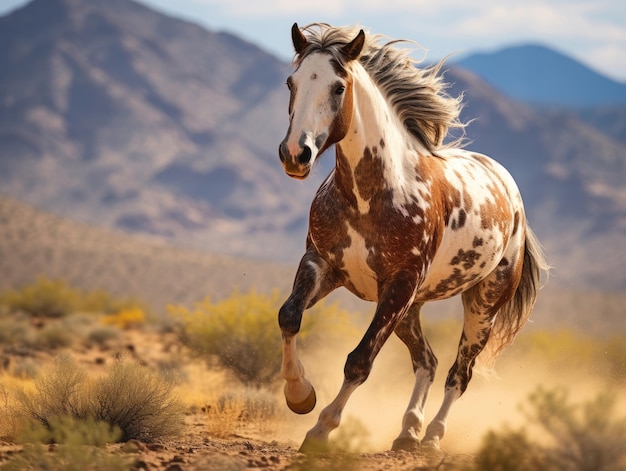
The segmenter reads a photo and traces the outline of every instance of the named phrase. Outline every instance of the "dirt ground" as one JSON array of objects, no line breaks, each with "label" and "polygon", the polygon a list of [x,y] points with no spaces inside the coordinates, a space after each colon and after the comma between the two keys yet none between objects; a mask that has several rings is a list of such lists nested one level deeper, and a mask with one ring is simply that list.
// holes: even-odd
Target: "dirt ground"
[{"label": "dirt ground", "polygon": [[[202,362],[193,361],[185,351],[178,351],[176,335],[139,330],[127,330],[118,340],[115,346],[106,350],[73,346],[68,352],[92,375],[102,374],[121,351],[144,364],[154,366],[177,357],[174,363],[187,378],[177,392],[184,403],[186,412],[183,430],[179,435],[154,443],[145,443],[135,440],[124,443],[106,445],[107,454],[121,456],[132,463],[133,470],[160,471],[205,470],[228,471],[256,469],[271,470],[355,470],[372,471],[385,470],[402,471],[452,469],[447,465],[453,460],[458,464],[459,456],[450,457],[442,453],[420,453],[392,452],[352,453],[342,452],[308,455],[297,452],[304,433],[292,431],[294,418],[286,415],[283,407],[265,423],[257,417],[254,423],[242,426],[241,420],[225,417],[217,418],[226,426],[233,426],[232,430],[221,430],[207,411],[211,403],[215,404],[219,394],[232,388],[231,379],[222,371],[212,371]],[[27,351],[27,357],[19,357],[19,349],[3,349],[2,356],[13,366],[25,361],[36,364],[38,368],[49,363],[58,352],[46,351]],[[0,470],[14,458],[24,452],[21,445],[0,441]],[[44,453],[59,453],[61,445],[44,445]],[[10,378],[5,371],[0,380]],[[94,470],[111,469],[94,466]],[[348,430],[348,441],[352,438]]]},{"label": "dirt ground", "polygon": [[[186,432],[183,436],[160,443],[147,444],[134,440],[120,445],[109,445],[109,453],[124,455],[133,462],[132,469],[151,471],[176,471],[207,470],[212,471],[263,470],[273,471],[284,470],[313,471],[332,470],[392,471],[441,470],[450,469],[446,464],[451,462],[453,458],[441,453],[427,454],[400,452],[360,453],[334,453],[307,455],[297,452],[297,443],[283,443],[236,435],[226,438],[216,438],[208,435],[203,415],[191,415],[187,417]],[[0,465],[21,450],[18,445],[0,445]],[[56,446],[50,445],[46,453],[56,453]],[[454,462],[458,465],[460,457],[454,456]]]},{"label": "dirt ground", "polygon": [[202,421],[202,417],[192,416],[189,420],[186,437],[172,441],[166,445],[148,445],[134,442],[123,447],[127,449],[136,447],[136,469],[175,471],[182,470],[222,470],[229,471],[249,469],[278,470],[360,470],[367,471],[390,470],[406,471],[411,470],[445,469],[446,458],[445,454],[425,455],[402,452],[360,453],[340,453],[307,455],[297,452],[297,443],[281,443],[274,441],[268,442],[263,440],[242,436],[234,436],[224,439],[218,439],[207,436],[206,426]]}]

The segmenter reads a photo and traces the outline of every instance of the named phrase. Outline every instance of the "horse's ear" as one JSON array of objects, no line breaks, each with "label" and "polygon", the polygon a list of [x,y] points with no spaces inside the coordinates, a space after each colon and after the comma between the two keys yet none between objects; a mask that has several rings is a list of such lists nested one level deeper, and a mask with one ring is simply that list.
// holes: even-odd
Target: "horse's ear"
[{"label": "horse's ear", "polygon": [[295,52],[300,55],[305,48],[307,44],[307,39],[301,31],[297,24],[298,23],[294,23],[291,30],[292,40]]},{"label": "horse's ear", "polygon": [[360,55],[364,46],[365,36],[363,29],[361,29],[356,37],[349,43],[342,47],[342,52],[348,61],[352,61],[357,59]]}]

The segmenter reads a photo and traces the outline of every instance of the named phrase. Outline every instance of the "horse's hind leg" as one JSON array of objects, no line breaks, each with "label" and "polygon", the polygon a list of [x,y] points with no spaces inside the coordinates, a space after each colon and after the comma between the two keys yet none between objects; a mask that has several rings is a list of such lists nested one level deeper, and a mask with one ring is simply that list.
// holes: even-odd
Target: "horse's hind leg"
[{"label": "horse's hind leg", "polygon": [[412,395],[402,421],[402,429],[399,435],[393,443],[392,450],[416,451],[419,447],[419,441],[418,437],[424,421],[424,408],[429,391],[434,379],[437,364],[437,360],[427,340],[422,333],[420,322],[420,309],[423,304],[413,304],[407,314],[396,327],[395,332],[406,345],[410,351],[415,377],[415,384]]},{"label": "horse's hind leg", "polygon": [[279,311],[279,324],[281,329],[283,341],[283,352],[281,374],[286,381],[284,392],[288,407],[293,411],[300,414],[307,414],[315,407],[316,401],[315,391],[311,384],[304,376],[304,369],[297,355],[296,342],[296,336],[300,329],[303,311],[325,296],[337,286],[335,281],[328,274],[326,263],[313,252],[307,252],[302,259],[297,272],[292,292]]},{"label": "horse's hind leg", "polygon": [[422,444],[426,446],[438,447],[440,439],[444,436],[448,415],[453,404],[465,391],[472,376],[472,372],[476,358],[486,345],[492,331],[495,317],[499,309],[513,297],[519,281],[519,274],[522,266],[514,262],[515,268],[503,263],[486,278],[466,292],[462,294],[464,309],[464,325],[456,360],[449,372],[446,382],[443,403],[437,414],[427,428]]}]

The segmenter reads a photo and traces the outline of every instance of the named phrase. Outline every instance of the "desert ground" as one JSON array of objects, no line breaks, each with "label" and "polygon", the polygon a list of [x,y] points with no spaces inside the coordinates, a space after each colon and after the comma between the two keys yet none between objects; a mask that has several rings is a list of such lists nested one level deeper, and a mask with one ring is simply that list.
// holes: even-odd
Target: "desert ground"
[{"label": "desert ground", "polygon": [[[334,442],[338,446],[334,451],[308,456],[298,452],[299,443],[311,421],[291,414],[281,402],[278,388],[273,386],[260,391],[242,385],[227,369],[207,366],[206,362],[193,356],[181,343],[177,334],[146,325],[133,325],[120,330],[106,342],[90,343],[75,338],[66,348],[25,346],[16,342],[1,347],[3,371],[0,375],[0,385],[4,385],[5,405],[12,402],[9,396],[21,388],[31,389],[33,379],[59,355],[68,354],[92,377],[96,377],[117,361],[135,362],[150,368],[175,370],[178,377],[173,395],[184,404],[184,412],[180,418],[183,424],[178,433],[147,443],[136,439],[117,444],[107,444],[103,447],[109,455],[123,458],[126,469],[147,470],[229,470],[252,469],[284,470],[333,469],[388,470],[442,469],[450,458],[446,452],[413,453],[384,451],[364,442],[368,434],[362,423],[348,418],[345,429]],[[29,445],[20,442],[6,425],[0,429],[5,434],[0,443],[0,469],[14,469],[16,459],[26,454]],[[40,467],[31,458],[20,466],[29,465],[30,469],[67,469],[63,457],[55,458],[67,444],[45,443],[40,446],[49,461]],[[261,394],[268,411],[244,412],[246,405],[235,399],[218,411],[220,400],[230,393],[236,396],[241,391],[250,396]],[[22,335],[34,335],[54,329],[67,319],[28,319],[28,332],[22,331]],[[117,462],[105,462],[88,469],[116,469]],[[463,455],[455,454],[455,464]]]},{"label": "desert ground", "polygon": [[[346,356],[357,344],[371,315],[372,306],[339,296],[305,314],[303,327],[310,331],[300,355],[317,392],[318,406],[307,416],[294,415],[286,408],[276,367],[280,364],[280,334],[275,315],[288,290],[296,266],[260,263],[173,248],[156,241],[100,230],[39,212],[10,200],[0,199],[0,382],[0,469],[144,469],[148,470],[329,469],[379,470],[482,469],[478,459],[513,459],[520,470],[540,469],[526,459],[546,450],[557,457],[561,446],[567,456],[577,450],[577,469],[626,470],[626,396],[626,358],[624,293],[571,290],[559,284],[558,272],[542,291],[531,321],[498,361],[494,375],[475,375],[467,391],[455,405],[440,452],[394,453],[388,451],[400,428],[401,419],[412,390],[413,378],[409,356],[400,341],[393,336],[382,350],[366,383],[353,395],[344,412],[341,426],[331,434],[331,452],[306,457],[297,450],[324,405],[332,401],[341,384]],[[40,390],[58,358],[71,357],[84,377],[85,395],[121,361],[146,369],[130,371],[167,378],[177,413],[168,416],[169,423],[152,425],[163,436],[123,440],[97,437],[75,423],[74,435],[64,428],[59,436],[24,434],[56,406],[54,401],[45,402]],[[432,418],[442,400],[444,379],[454,359],[461,329],[460,300],[426,307],[423,318],[424,330],[438,358],[439,368],[426,408],[426,421]],[[246,333],[236,360],[265,360],[259,366],[267,372],[262,382],[235,374],[233,365],[219,361],[219,348],[231,348],[219,340],[233,340]],[[583,468],[592,444],[609,465]],[[553,434],[537,413],[537,406],[562,429]],[[257,345],[259,354],[250,355],[246,345]],[[492,440],[497,456],[485,455]],[[113,399],[125,397],[113,389]],[[142,381],[129,381],[130,385],[140,387]],[[220,334],[222,324],[232,329]]]}]

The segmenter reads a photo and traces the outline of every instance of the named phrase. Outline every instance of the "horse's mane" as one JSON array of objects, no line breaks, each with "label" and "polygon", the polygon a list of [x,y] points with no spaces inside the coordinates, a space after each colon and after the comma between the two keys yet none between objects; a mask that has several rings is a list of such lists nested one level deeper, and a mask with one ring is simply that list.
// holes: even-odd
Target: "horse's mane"
[{"label": "horse's mane", "polygon": [[[463,146],[465,124],[460,121],[459,117],[462,106],[462,96],[452,97],[446,91],[447,86],[440,73],[446,58],[437,64],[421,69],[415,66],[420,62],[410,57],[408,50],[394,47],[397,43],[412,41],[402,40],[390,40],[380,45],[380,41],[386,36],[366,33],[365,43],[359,61],[385,96],[407,130],[425,149],[434,154],[444,148]],[[345,59],[341,53],[341,47],[354,39],[361,27],[336,27],[323,23],[314,23],[301,28],[307,36],[307,46],[295,59],[296,66],[300,64],[305,57],[316,52],[328,52],[339,65],[345,66]],[[443,143],[450,129],[459,129],[462,135]]]}]

